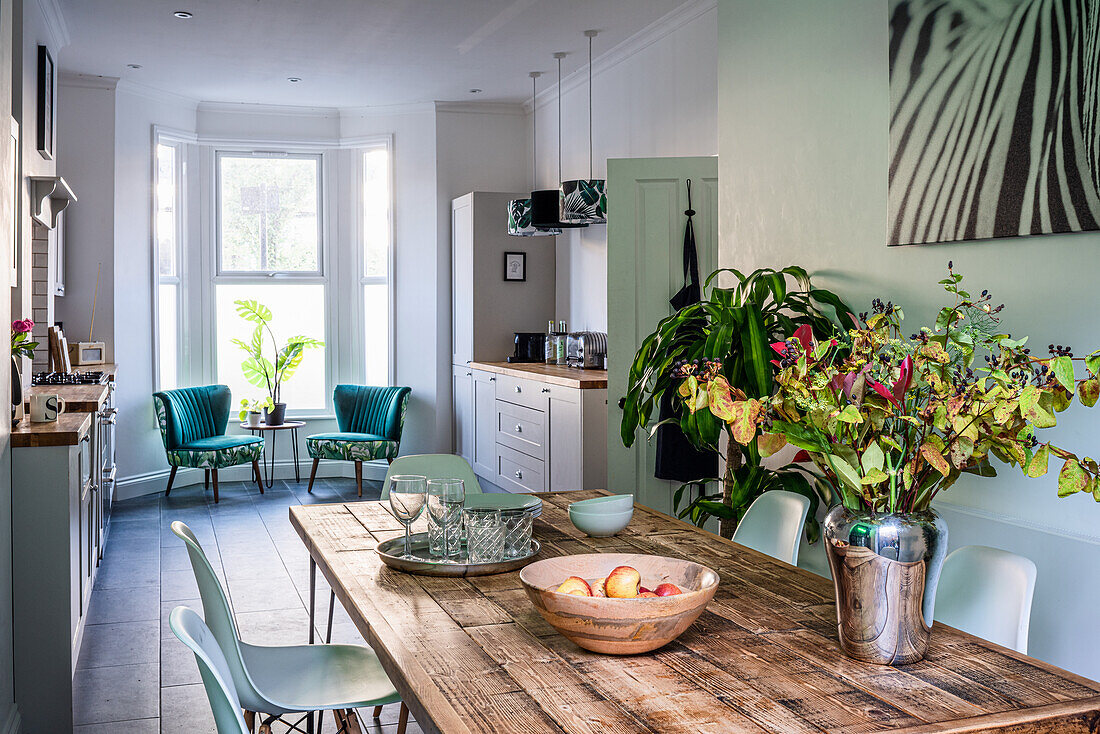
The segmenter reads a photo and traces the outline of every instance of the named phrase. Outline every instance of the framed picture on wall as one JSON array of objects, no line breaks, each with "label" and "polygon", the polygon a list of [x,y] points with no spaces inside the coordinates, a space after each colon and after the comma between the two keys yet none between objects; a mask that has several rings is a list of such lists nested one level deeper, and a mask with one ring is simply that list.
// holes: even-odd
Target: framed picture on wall
[{"label": "framed picture on wall", "polygon": [[21,187],[19,145],[19,123],[11,117],[10,126],[10,152],[11,152],[13,184],[11,201],[9,243],[10,283],[11,288],[16,288],[18,283],[19,262],[18,258],[19,246],[19,207]]},{"label": "framed picture on wall", "polygon": [[37,110],[37,149],[45,159],[52,160],[54,156],[55,102],[55,71],[54,62],[46,46],[39,45],[38,50],[38,87]]},{"label": "framed picture on wall", "polygon": [[526,252],[504,252],[505,263],[504,280],[521,282],[526,281]]}]

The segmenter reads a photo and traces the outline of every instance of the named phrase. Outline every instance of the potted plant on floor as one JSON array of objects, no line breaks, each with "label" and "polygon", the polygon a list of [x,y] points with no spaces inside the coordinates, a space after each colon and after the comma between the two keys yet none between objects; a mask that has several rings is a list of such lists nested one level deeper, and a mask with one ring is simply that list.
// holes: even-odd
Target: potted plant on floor
[{"label": "potted plant on floor", "polygon": [[[238,315],[255,325],[250,341],[247,343],[240,339],[231,340],[248,355],[241,366],[246,379],[253,385],[267,391],[270,405],[264,406],[264,423],[269,426],[282,425],[285,419],[286,404],[280,401],[282,384],[293,375],[301,363],[306,349],[324,346],[324,342],[307,336],[294,336],[287,339],[283,346],[279,346],[271,327],[273,315],[270,309],[256,300],[234,300]],[[273,359],[269,359],[264,352],[264,346],[269,341],[273,351]]]},{"label": "potted plant on floor", "polygon": [[729,412],[738,440],[760,427],[764,432],[757,441],[763,454],[774,452],[787,443],[797,445],[814,464],[820,477],[834,486],[841,501],[824,519],[826,549],[835,585],[841,647],[851,658],[879,664],[906,664],[922,659],[927,649],[938,579],[947,544],[947,527],[931,506],[933,499],[964,475],[997,476],[991,458],[1019,467],[1028,478],[1046,475],[1051,455],[1063,461],[1057,482],[1059,497],[1088,491],[1100,502],[1100,468],[1095,461],[1040,440],[1037,431],[1057,425],[1055,414],[1069,408],[1075,396],[1091,408],[1100,396],[1100,350],[1080,359],[1067,347],[1050,344],[1047,357],[1033,356],[1025,338],[1015,339],[1000,330],[1002,306],[993,306],[988,291],[972,296],[950,266],[942,284],[953,301],[940,310],[934,325],[904,337],[901,308],[875,299],[871,313],[860,314],[861,327],[820,340],[805,330],[783,343],[773,344],[779,369],[774,395],[756,400],[731,387]]},{"label": "potted plant on floor", "polygon": [[263,411],[267,410],[273,406],[269,398],[265,396],[264,398],[258,399],[242,399],[239,414],[240,421],[248,428],[257,428],[262,424],[263,416]]},{"label": "potted plant on floor", "polygon": [[[630,369],[620,434],[625,447],[633,444],[638,427],[656,432],[654,412],[666,392],[679,390],[689,400],[680,406],[678,423],[683,433],[696,447],[722,454],[721,438],[726,435],[725,466],[721,479],[701,477],[695,484],[720,482],[721,492],[693,498],[679,513],[701,527],[710,517],[719,517],[719,533],[729,539],[751,502],[768,489],[784,489],[806,495],[812,504],[806,531],[811,541],[816,540],[818,527],[814,515],[821,491],[826,504],[831,503],[830,488],[824,484],[814,487],[813,478],[791,463],[776,470],[763,466],[755,432],[725,420],[727,406],[711,399],[732,389],[759,398],[772,394],[774,367],[768,361],[769,343],[786,339],[801,327],[825,337],[837,328],[822,309],[829,308],[843,329],[855,326],[848,308],[833,292],[813,287],[806,270],[793,266],[781,270],[761,269],[746,275],[731,269],[716,271],[706,279],[707,298],[676,311],[657,325],[656,331],[644,340]],[[733,288],[709,287],[723,271],[738,281]],[[676,491],[674,503],[678,510],[689,483]]]}]

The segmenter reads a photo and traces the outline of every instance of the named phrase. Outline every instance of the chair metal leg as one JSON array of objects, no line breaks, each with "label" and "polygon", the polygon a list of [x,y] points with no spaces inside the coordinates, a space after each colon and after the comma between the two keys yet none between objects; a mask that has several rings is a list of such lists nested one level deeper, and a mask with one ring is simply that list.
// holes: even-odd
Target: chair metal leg
[{"label": "chair metal leg", "polygon": [[312,488],[314,483],[315,477],[319,464],[319,458],[314,458],[310,474],[307,490],[308,493],[312,493]]},{"label": "chair metal leg", "polygon": [[335,600],[335,594],[334,590],[330,590],[330,600],[328,616],[326,643],[331,643]]},{"label": "chair metal leg", "polygon": [[406,704],[402,702],[400,707],[398,727],[397,728],[396,734],[405,734],[409,715],[409,710]]},{"label": "chair metal leg", "polygon": [[165,494],[166,498],[170,494],[172,487],[178,468],[177,466],[172,466],[171,469]]},{"label": "chair metal leg", "polygon": [[313,644],[315,640],[315,606],[316,584],[316,577],[317,565],[315,559],[310,555],[309,571],[310,579],[309,602],[309,620],[308,643]]},{"label": "chair metal leg", "polygon": [[254,476],[261,495],[264,495],[264,487],[258,459],[252,462]]},{"label": "chair metal leg", "polygon": [[362,497],[362,461],[355,461],[355,476],[356,480],[358,497]]},{"label": "chair metal leg", "polygon": [[218,469],[212,469],[211,471],[213,488],[213,492],[215,504],[219,503],[219,496],[218,473]]},{"label": "chair metal leg", "polygon": [[208,470],[204,470],[204,492],[209,489],[210,471]]}]

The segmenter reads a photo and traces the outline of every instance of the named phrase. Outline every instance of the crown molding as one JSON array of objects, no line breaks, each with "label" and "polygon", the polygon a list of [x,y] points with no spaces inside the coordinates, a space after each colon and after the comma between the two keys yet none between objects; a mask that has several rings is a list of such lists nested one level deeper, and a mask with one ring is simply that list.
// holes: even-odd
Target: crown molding
[{"label": "crown molding", "polygon": [[44,18],[48,33],[52,42],[51,46],[56,50],[69,45],[71,40],[66,21],[58,0],[36,0],[36,4]]},{"label": "crown molding", "polygon": [[339,108],[340,117],[368,117],[431,113],[436,111],[436,102],[420,102],[402,104],[369,106],[347,107]]},{"label": "crown molding", "polygon": [[201,101],[197,106],[197,110],[201,113],[210,113],[301,117],[324,118],[336,118],[340,116],[339,108],[267,104]]},{"label": "crown molding", "polygon": [[492,114],[525,116],[527,112],[523,103],[460,102],[438,101],[435,104],[435,111],[440,112],[475,114]]},{"label": "crown molding", "polygon": [[116,86],[117,90],[155,101],[178,105],[196,111],[199,102],[193,98],[127,79],[120,79]]},{"label": "crown molding", "polygon": [[114,91],[120,81],[118,77],[102,76],[68,72],[63,71],[59,76],[59,86],[99,89]]},{"label": "crown molding", "polygon": [[[717,0],[690,0],[683,5],[667,14],[606,52],[594,58],[592,64],[592,73],[594,77],[606,72],[689,23],[717,8]],[[526,112],[554,103],[557,97],[557,84],[554,83],[537,94],[533,106],[529,99],[523,105]],[[579,70],[565,76],[561,82],[562,95],[587,83],[588,77],[586,66],[582,66]]]}]

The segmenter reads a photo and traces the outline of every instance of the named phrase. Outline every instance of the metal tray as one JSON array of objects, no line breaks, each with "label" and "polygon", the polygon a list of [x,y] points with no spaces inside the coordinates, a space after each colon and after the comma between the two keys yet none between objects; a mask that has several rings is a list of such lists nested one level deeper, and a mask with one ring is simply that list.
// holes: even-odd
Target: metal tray
[{"label": "metal tray", "polygon": [[410,539],[411,552],[417,558],[413,559],[403,558],[404,550],[404,535],[377,544],[376,550],[382,561],[388,566],[410,574],[441,577],[467,577],[500,574],[518,570],[531,563],[542,548],[537,540],[532,539],[529,555],[494,563],[473,564],[461,562],[443,562],[429,555],[427,533],[413,533]]}]

